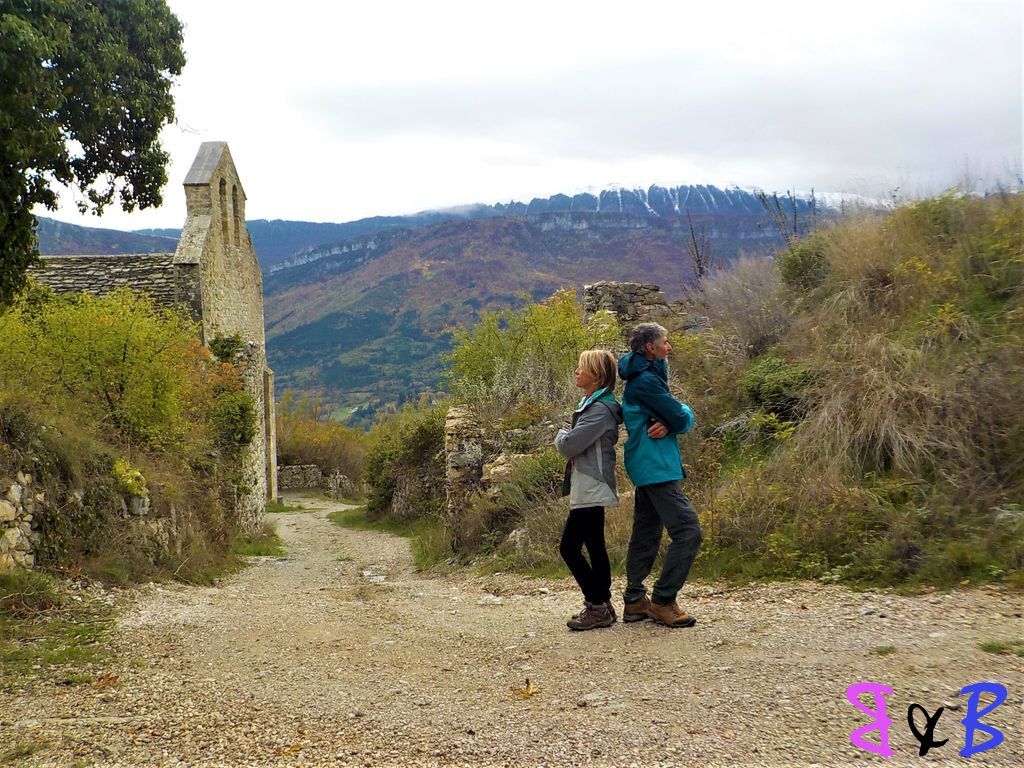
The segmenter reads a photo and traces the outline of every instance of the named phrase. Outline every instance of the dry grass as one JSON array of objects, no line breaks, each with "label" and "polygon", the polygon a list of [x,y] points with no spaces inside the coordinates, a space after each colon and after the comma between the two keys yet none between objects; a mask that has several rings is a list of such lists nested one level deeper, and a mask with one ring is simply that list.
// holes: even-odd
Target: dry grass
[{"label": "dry grass", "polygon": [[[787,297],[794,321],[772,353],[815,372],[805,396],[805,418],[769,452],[704,439],[694,479],[695,500],[709,530],[707,559],[731,559],[725,568],[757,575],[784,573],[879,582],[915,580],[946,584],[967,576],[974,582],[1013,576],[1024,568],[1024,550],[1017,511],[1024,492],[1024,323],[1020,283],[1024,270],[1022,196],[986,200],[944,198],[904,208],[887,217],[863,216],[841,222],[823,234],[821,242],[827,263],[825,279]],[[733,376],[713,376],[702,384],[720,404],[737,388]],[[704,436],[712,435],[715,422],[704,425]]]},{"label": "dry grass", "polygon": [[764,352],[783,337],[790,323],[790,316],[784,304],[779,276],[772,259],[742,256],[727,269],[715,272],[704,281],[701,290],[693,297],[695,305],[709,317],[716,328],[733,334],[750,357],[755,357]]}]

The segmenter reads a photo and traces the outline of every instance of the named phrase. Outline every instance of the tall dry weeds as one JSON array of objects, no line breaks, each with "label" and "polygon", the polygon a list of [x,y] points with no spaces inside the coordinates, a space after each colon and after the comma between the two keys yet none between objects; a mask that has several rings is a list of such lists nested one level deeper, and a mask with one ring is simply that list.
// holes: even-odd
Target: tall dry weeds
[{"label": "tall dry weeds", "polygon": [[778,273],[772,259],[743,256],[727,269],[714,272],[704,280],[700,290],[693,295],[693,303],[710,318],[714,326],[723,331],[729,331],[737,337],[750,357],[760,355],[783,337],[789,325],[790,317],[784,303]]}]

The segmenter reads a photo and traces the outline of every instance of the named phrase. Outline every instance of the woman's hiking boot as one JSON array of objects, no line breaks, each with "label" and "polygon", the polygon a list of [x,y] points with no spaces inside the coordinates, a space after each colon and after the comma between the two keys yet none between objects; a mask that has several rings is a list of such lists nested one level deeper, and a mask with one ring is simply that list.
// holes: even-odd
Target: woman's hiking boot
[{"label": "woman's hiking boot", "polygon": [[612,618],[612,622],[615,623],[618,619],[614,606],[609,598],[609,600],[605,604]]},{"label": "woman's hiking boot", "polygon": [[651,618],[649,611],[651,604],[649,598],[645,596],[639,600],[631,602],[624,603],[623,622],[636,622],[645,620]]},{"label": "woman's hiking boot", "polygon": [[583,611],[569,620],[567,624],[568,628],[574,631],[583,631],[612,626],[615,620],[608,608],[607,602],[599,604],[587,602]]},{"label": "woman's hiking boot", "polygon": [[696,624],[696,619],[681,609],[675,600],[672,603],[664,605],[652,602],[648,610],[648,614],[651,619],[668,627],[691,627]]}]

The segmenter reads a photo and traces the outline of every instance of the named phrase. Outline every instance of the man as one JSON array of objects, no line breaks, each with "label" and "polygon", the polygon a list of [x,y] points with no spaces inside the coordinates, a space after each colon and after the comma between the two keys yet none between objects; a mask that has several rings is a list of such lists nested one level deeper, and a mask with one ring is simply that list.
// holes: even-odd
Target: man
[{"label": "man", "polygon": [[[655,323],[642,323],[635,328],[630,337],[631,352],[621,357],[618,364],[619,375],[626,382],[622,399],[623,415],[628,435],[624,453],[626,470],[635,487],[633,530],[627,553],[624,621],[631,622],[649,618],[671,627],[691,627],[697,620],[678,607],[676,600],[700,546],[702,536],[698,518],[687,496],[682,492],[681,481],[685,476],[676,436],[690,430],[694,422],[692,410],[669,394],[666,357],[671,350],[666,329]],[[649,600],[644,582],[650,573],[659,548],[663,528],[668,531],[670,539],[661,574]]]}]

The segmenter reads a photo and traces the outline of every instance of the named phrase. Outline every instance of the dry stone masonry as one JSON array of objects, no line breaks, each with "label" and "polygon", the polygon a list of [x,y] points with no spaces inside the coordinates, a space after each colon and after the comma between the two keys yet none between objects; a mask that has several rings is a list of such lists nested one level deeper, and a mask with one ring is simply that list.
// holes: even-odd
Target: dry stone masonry
[{"label": "dry stone masonry", "polygon": [[14,568],[15,566],[32,567],[35,561],[33,546],[38,540],[38,535],[32,529],[31,525],[36,504],[44,503],[43,493],[34,493],[31,475],[19,471],[15,482],[10,484],[0,497],[0,572]]},{"label": "dry stone masonry", "polygon": [[[457,521],[465,508],[470,494],[478,487],[482,474],[482,467],[484,459],[484,433],[469,408],[451,407],[446,415],[444,444],[445,450],[445,468],[446,514],[449,521],[453,523]],[[458,530],[458,526],[453,525],[451,530]]]},{"label": "dry stone masonry", "polygon": [[307,464],[303,465],[283,465],[278,468],[278,490],[304,489],[319,488],[323,479],[321,470],[317,465]]},{"label": "dry stone masonry", "polygon": [[237,510],[240,524],[249,531],[259,528],[266,501],[277,497],[276,446],[274,411],[274,377],[266,358],[261,272],[245,221],[245,194],[226,142],[204,142],[184,182],[188,215],[175,253],[158,254],[42,257],[42,265],[33,271],[34,278],[59,292],[75,291],[103,294],[123,285],[148,293],[160,305],[183,305],[200,326],[202,340],[207,343],[217,337],[238,335],[245,343],[238,360],[243,370],[243,381],[257,408],[257,434],[244,454]]},{"label": "dry stone masonry", "polygon": [[361,490],[355,482],[341,472],[326,474],[316,465],[308,464],[304,465],[283,465],[278,467],[278,490],[304,489],[302,490],[317,489],[321,490],[328,496],[335,499],[355,499],[361,495]]},{"label": "dry stone masonry", "polygon": [[584,286],[583,294],[584,316],[588,319],[598,311],[605,310],[614,314],[620,325],[625,327],[644,322],[660,322],[678,314],[678,310],[668,304],[659,285],[627,282],[601,281]]}]

